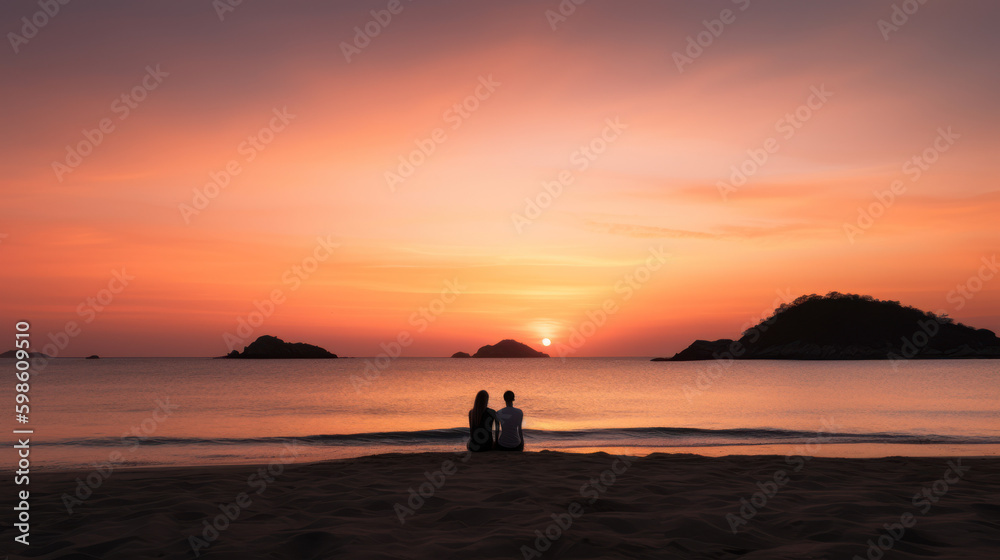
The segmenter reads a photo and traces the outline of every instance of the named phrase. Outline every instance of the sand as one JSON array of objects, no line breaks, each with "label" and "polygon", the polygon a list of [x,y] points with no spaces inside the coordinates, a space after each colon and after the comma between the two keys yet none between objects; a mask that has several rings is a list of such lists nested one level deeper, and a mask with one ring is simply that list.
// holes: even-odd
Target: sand
[{"label": "sand", "polygon": [[[5,519],[0,552],[14,558],[133,559],[156,558],[310,559],[317,558],[696,558],[823,559],[996,558],[1000,549],[1000,458],[943,458],[830,459],[775,456],[707,457],[657,454],[639,458],[545,452],[493,453],[471,455],[454,453],[394,454],[311,464],[273,462],[269,467],[240,466],[118,470],[106,477],[85,472],[32,474],[30,547],[12,543],[16,533]],[[88,474],[101,485],[84,501],[68,500]],[[2,491],[6,501],[15,488],[5,479]]]}]

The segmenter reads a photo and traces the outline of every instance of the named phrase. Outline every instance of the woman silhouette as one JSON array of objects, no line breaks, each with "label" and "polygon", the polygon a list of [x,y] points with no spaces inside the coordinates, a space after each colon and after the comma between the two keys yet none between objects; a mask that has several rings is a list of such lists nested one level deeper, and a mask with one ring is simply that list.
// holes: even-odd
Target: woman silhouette
[{"label": "woman silhouette", "polygon": [[[499,423],[496,412],[488,407],[489,395],[487,391],[481,390],[476,395],[473,408],[469,412],[470,438],[467,445],[468,450],[473,452],[488,451],[494,448],[495,441],[499,434]],[[496,432],[491,435],[491,431]]]}]

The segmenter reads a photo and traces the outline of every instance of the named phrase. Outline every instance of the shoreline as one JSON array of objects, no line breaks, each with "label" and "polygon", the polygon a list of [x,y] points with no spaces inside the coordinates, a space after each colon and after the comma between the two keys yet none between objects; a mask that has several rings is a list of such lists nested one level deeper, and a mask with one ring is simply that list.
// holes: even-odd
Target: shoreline
[{"label": "shoreline", "polygon": [[[277,457],[265,465],[115,469],[67,514],[65,500],[85,478],[79,471],[32,473],[32,546],[12,551],[16,557],[58,557],[75,552],[82,558],[195,558],[192,543],[210,558],[450,558],[454,557],[521,558],[532,548],[543,558],[663,558],[694,558],[740,556],[751,558],[865,557],[868,539],[878,540],[907,511],[918,521],[891,543],[896,554],[935,555],[952,558],[990,558],[1000,542],[1000,458],[812,458],[771,455],[711,457],[658,453],[643,457],[532,451],[518,454],[392,453],[320,462],[297,463],[290,457]],[[914,499],[925,489],[932,493],[927,500]]]},{"label": "shoreline", "polygon": [[[733,456],[744,457],[800,455],[815,457],[848,459],[907,458],[949,458],[954,457],[987,458],[1000,457],[1000,443],[943,443],[827,442],[820,440],[783,443],[698,444],[669,446],[619,442],[605,444],[595,443],[554,444],[550,442],[536,443],[528,440],[528,451],[576,454],[606,453],[642,457],[656,454],[693,455],[709,458]],[[287,447],[289,443],[296,448],[300,464],[347,460],[391,454],[416,455],[430,453],[450,453],[464,450],[464,445],[446,444],[410,444],[371,446],[347,445],[339,446],[305,445],[296,443],[294,437],[282,442]],[[273,443],[252,448],[233,446],[218,447],[235,453],[242,452],[247,453],[247,457],[226,462],[185,462],[176,455],[169,456],[173,461],[157,458],[156,453],[164,451],[162,446],[146,448],[146,464],[114,464],[114,470],[193,468],[209,468],[266,464],[269,458],[276,450],[281,451],[283,447]],[[89,461],[75,465],[59,464],[49,467],[42,461],[32,466],[38,473],[77,473],[92,470],[95,462],[103,463],[120,451],[120,446],[89,447]],[[59,457],[51,452],[60,448],[60,444],[42,443],[50,457]],[[60,457],[54,462],[67,463],[72,462]],[[13,464],[0,464],[1,468],[13,468]],[[71,445],[62,449],[73,449]]]},{"label": "shoreline", "polygon": [[[637,445],[577,445],[562,447],[545,446],[529,447],[525,452],[538,453],[562,453],[572,455],[585,455],[602,453],[640,458],[655,455],[688,455],[706,458],[749,457],[747,458],[800,455],[818,458],[863,460],[890,458],[955,458],[1000,459],[1000,444],[919,444],[897,443],[818,443],[813,446],[807,443],[762,444],[676,446],[672,447]],[[406,451],[387,448],[372,450],[355,447],[329,447],[296,445],[298,464],[305,465],[396,455],[411,456],[438,453],[459,453],[465,449],[447,445],[430,445],[412,446]],[[183,463],[115,464],[113,471],[128,471],[182,469],[209,469],[266,465],[270,455],[278,446],[265,447],[269,454],[228,462],[200,463]],[[33,464],[33,471],[39,474],[78,474],[93,471],[95,461],[75,466],[62,466],[48,467],[43,463]],[[96,456],[102,458],[97,464],[106,463],[110,453],[100,452]],[[14,465],[0,465],[6,469]],[[112,452],[118,448],[107,447]]]}]

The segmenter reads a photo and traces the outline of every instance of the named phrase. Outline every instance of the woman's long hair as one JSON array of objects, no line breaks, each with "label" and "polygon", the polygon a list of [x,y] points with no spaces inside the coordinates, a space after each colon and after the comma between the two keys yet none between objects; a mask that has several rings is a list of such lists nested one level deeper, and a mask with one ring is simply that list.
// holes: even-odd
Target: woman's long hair
[{"label": "woman's long hair", "polygon": [[480,390],[475,397],[473,409],[470,412],[470,422],[473,427],[476,428],[480,426],[487,407],[489,396],[488,392],[484,390]]}]

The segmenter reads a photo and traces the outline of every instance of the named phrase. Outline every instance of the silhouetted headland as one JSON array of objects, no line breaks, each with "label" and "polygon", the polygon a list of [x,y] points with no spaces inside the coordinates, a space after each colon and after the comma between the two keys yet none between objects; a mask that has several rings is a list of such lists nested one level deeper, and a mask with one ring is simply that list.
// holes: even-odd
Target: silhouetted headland
[{"label": "silhouetted headland", "polygon": [[234,350],[224,358],[243,359],[328,359],[337,358],[338,356],[318,346],[304,343],[288,343],[274,336],[262,335],[241,352]]},{"label": "silhouetted headland", "polygon": [[[523,343],[510,339],[505,339],[494,345],[486,345],[480,348],[471,358],[548,358],[550,355],[537,351]],[[453,358],[461,358],[470,357],[469,354],[464,352],[458,352],[452,355]]]},{"label": "silhouetted headland", "polygon": [[884,301],[867,296],[833,292],[825,296],[813,295],[800,297],[790,304],[782,305],[767,319],[746,331],[739,340],[723,339],[714,341],[698,340],[671,358],[657,358],[653,361],[680,361],[725,359],[861,360],[931,358],[1000,358],[1000,340],[991,330],[974,328],[955,322],[946,316],[924,311],[892,301]]},{"label": "silhouetted headland", "polygon": [[[33,359],[35,358],[52,359],[52,356],[39,352],[29,352],[29,358]],[[0,358],[16,358],[17,349],[4,352],[0,354]]]}]

